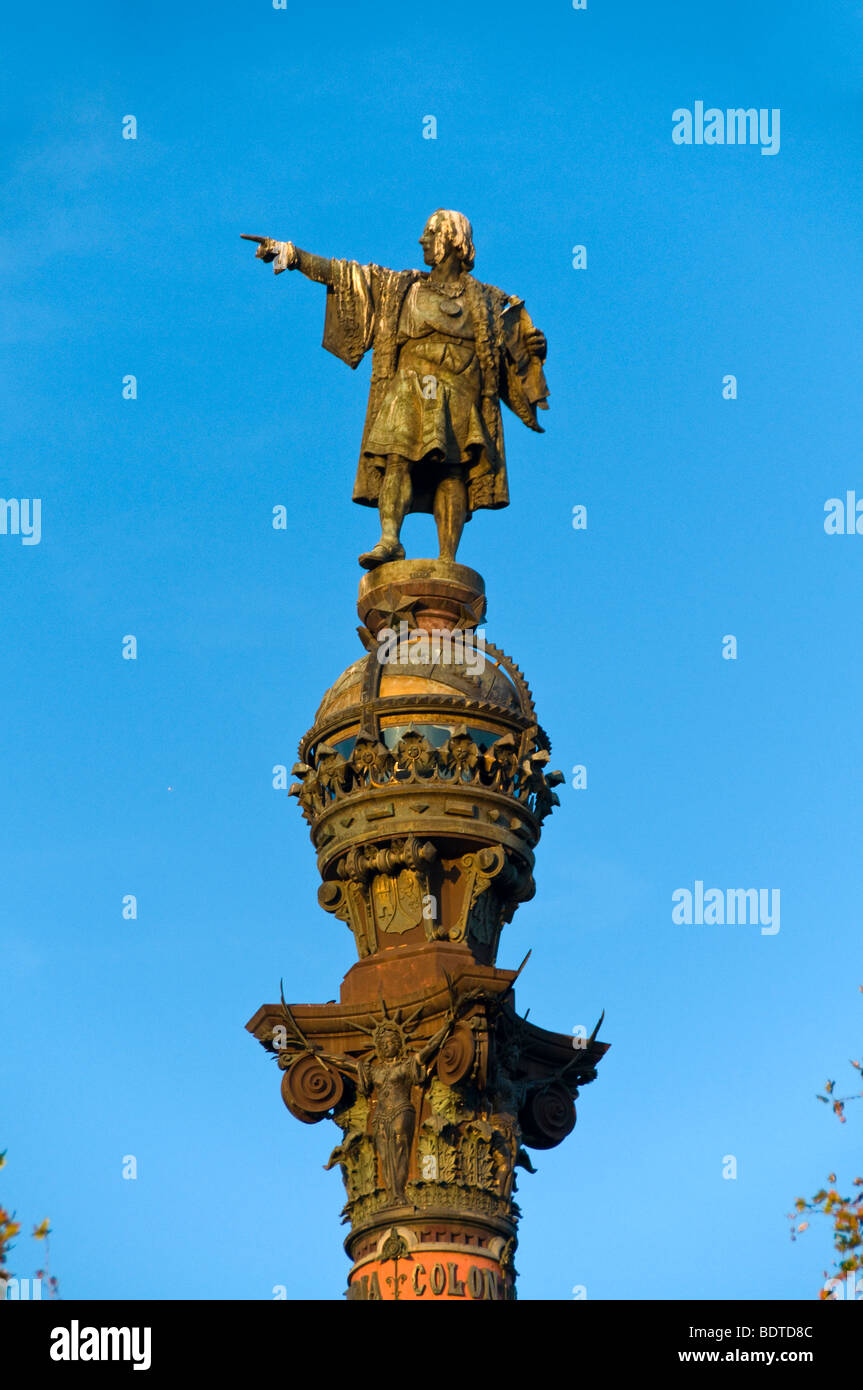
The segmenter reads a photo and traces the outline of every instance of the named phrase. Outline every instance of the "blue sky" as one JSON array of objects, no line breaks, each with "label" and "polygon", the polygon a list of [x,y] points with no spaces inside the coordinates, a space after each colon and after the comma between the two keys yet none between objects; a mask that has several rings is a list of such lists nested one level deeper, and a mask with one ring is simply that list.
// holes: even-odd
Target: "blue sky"
[{"label": "blue sky", "polygon": [[[473,220],[479,277],[521,296],[548,339],[551,407],[542,437],[506,416],[511,508],[473,517],[458,556],[486,577],[489,636],[527,672],[559,767],[588,766],[587,790],[564,787],[537,854],[537,896],[504,932],[498,963],[513,968],[532,947],[517,1003],[546,1028],[591,1027],[604,1007],[611,1051],[580,1101],[577,1132],[521,1179],[521,1298],[627,1298],[810,1298],[829,1259],[829,1239],[812,1231],[792,1247],[785,1212],[834,1170],[848,1183],[859,1169],[860,1119],[841,1128],[813,1097],[861,1051],[861,537],[824,534],[824,501],[863,488],[861,461],[861,4],[819,7],[732,0],[719,10],[682,3],[494,3],[274,8],[255,3],[39,6],[6,27],[3,107],[2,496],[43,500],[40,544],[0,534],[3,1050],[0,1059],[0,1146],[10,1149],[0,1196],[29,1225],[52,1218],[52,1266],[67,1297],[260,1298],[340,1298],[345,1279],[339,1174],[322,1170],[338,1131],[297,1125],[280,1104],[277,1072],[242,1026],[265,999],[331,1000],[354,955],[349,932],[317,908],[314,856],[296,804],[271,786],[271,767],[290,762],[325,689],[356,656],[356,556],[376,539],[374,513],[349,502],[369,380],[322,351],[323,289],[258,264],[241,231],[291,239],[306,249],[399,267],[422,264],[416,238],[435,207],[457,207]],[[781,930],[673,924],[671,893],[700,879],[708,886],[780,889]],[[781,149],[673,144],[672,111],[696,103],[781,110]],[[404,528],[409,554],[432,554],[432,520],[416,516]],[[22,1236],[12,1265],[26,1274],[40,1253]],[[294,518],[287,534],[270,526],[277,503]],[[122,919],[123,894],[138,896],[138,920]],[[121,1179],[125,1154],[138,1157],[138,1180]],[[588,506],[587,531],[570,526],[576,503]],[[722,660],[724,635],[738,637],[738,660]],[[572,269],[573,245],[587,246],[587,269]],[[127,373],[138,377],[138,399],[121,398]],[[737,400],[722,399],[725,375],[738,377]],[[131,632],[139,659],[120,659]]]}]

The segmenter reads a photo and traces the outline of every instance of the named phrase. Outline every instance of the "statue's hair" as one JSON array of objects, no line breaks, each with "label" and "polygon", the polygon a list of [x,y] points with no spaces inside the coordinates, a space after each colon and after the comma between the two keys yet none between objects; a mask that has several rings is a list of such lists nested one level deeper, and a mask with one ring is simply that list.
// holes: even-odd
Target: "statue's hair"
[{"label": "statue's hair", "polygon": [[472,236],[472,228],[470,222],[462,213],[453,210],[437,209],[428,220],[433,225],[436,255],[440,250],[445,254],[447,247],[451,246],[457,251],[467,272],[472,270],[475,262],[475,251]]},{"label": "statue's hair", "polygon": [[396,1036],[400,1053],[404,1051],[406,1043],[404,1030],[395,1019],[386,1018],[377,1024],[373,1031],[373,1042],[376,1048],[382,1039],[386,1035]]}]

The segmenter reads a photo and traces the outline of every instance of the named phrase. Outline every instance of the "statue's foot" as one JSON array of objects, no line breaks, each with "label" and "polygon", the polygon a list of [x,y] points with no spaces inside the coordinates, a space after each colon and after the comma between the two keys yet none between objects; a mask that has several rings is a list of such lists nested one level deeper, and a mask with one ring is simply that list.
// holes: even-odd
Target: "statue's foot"
[{"label": "statue's foot", "polygon": [[359,565],[368,570],[372,570],[382,564],[392,561],[405,559],[405,549],[398,541],[392,542],[383,539],[370,551],[359,556]]}]

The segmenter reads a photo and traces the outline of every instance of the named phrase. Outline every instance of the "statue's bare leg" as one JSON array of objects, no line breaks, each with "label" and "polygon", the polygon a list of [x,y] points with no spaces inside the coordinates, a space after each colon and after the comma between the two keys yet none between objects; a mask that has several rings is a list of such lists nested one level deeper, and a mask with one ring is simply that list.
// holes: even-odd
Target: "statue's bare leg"
[{"label": "statue's bare leg", "polygon": [[436,489],[433,506],[439,541],[439,556],[441,560],[453,561],[461,538],[467,512],[467,490],[463,477],[456,475],[452,475],[441,480]]},{"label": "statue's bare leg", "polygon": [[404,1111],[396,1118],[393,1128],[393,1159],[395,1196],[404,1200],[409,1171],[410,1148],[415,1122],[415,1111],[411,1108]]},{"label": "statue's bare leg", "polygon": [[404,559],[405,551],[399,540],[401,527],[412,501],[412,485],[410,473],[410,461],[394,453],[388,457],[378,502],[382,531],[381,539],[373,549],[359,557],[359,565],[369,570],[389,561]]}]

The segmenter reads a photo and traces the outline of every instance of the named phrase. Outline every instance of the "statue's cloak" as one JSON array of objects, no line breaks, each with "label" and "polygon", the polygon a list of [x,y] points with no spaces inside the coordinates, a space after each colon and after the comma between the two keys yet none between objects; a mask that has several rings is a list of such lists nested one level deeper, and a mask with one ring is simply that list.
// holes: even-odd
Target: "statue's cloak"
[{"label": "statue's cloak", "polygon": [[[472,318],[481,384],[476,405],[480,414],[485,444],[474,451],[465,466],[469,513],[478,508],[501,508],[509,503],[500,402],[504,402],[531,429],[541,432],[536,409],[546,409],[548,391],[540,360],[526,350],[525,337],[534,328],[522,302],[467,275],[465,305]],[[366,445],[398,368],[400,316],[406,295],[416,281],[427,278],[427,273],[411,270],[397,272],[372,264],[334,259],[327,294],[323,346],[354,369],[371,347],[373,354],[369,399],[353,496],[355,502],[377,506],[386,458],[379,447],[371,452]],[[415,475],[413,510],[432,511],[433,491]]]}]

